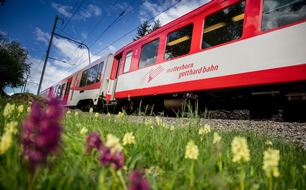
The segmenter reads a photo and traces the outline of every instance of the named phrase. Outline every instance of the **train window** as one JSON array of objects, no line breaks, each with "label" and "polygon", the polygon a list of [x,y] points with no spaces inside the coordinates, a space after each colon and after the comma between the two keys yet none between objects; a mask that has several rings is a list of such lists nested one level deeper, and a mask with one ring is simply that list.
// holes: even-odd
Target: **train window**
[{"label": "train window", "polygon": [[264,31],[283,26],[288,24],[306,19],[306,0],[264,0],[264,2],[262,12],[262,30]]},{"label": "train window", "polygon": [[139,68],[142,68],[146,66],[151,65],[156,63],[157,53],[158,51],[159,39],[157,39],[149,43],[144,45],[142,48],[140,58]]},{"label": "train window", "polygon": [[131,63],[132,57],[132,50],[130,53],[129,51],[126,55],[125,63],[124,67],[124,71],[123,72],[125,73],[129,71]]},{"label": "train window", "polygon": [[231,41],[237,39],[238,39],[242,36],[244,16],[245,2],[246,1],[242,1],[220,11],[206,17],[205,21],[204,28],[202,43],[202,49],[203,49],[220,44]]},{"label": "train window", "polygon": [[165,52],[164,59],[166,60],[180,56],[189,53],[191,45],[191,41],[192,35],[193,24],[191,24],[170,33],[167,38],[167,44]]},{"label": "train window", "polygon": [[59,91],[60,89],[59,93],[59,97],[62,98],[64,90],[65,84],[61,84],[63,85],[59,86]]},{"label": "train window", "polygon": [[71,81],[67,83],[64,95],[68,95],[69,93],[70,88],[71,84]]},{"label": "train window", "polygon": [[95,81],[97,74],[98,64],[90,68],[88,76],[87,85],[93,84]]},{"label": "train window", "polygon": [[99,65],[98,72],[96,78],[96,82],[99,82],[101,77],[102,72],[104,64],[104,61],[102,61]]},{"label": "train window", "polygon": [[88,68],[87,70],[83,71],[80,82],[80,86],[79,84],[80,87],[86,86],[88,74]]}]

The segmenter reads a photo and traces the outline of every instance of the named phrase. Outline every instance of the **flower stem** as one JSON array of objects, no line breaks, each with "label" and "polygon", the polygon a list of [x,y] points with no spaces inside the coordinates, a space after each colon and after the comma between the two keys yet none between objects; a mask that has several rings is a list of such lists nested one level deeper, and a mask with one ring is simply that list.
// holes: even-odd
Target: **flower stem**
[{"label": "flower stem", "polygon": [[193,187],[194,185],[194,160],[191,161],[190,174],[190,187]]},{"label": "flower stem", "polygon": [[35,189],[34,188],[36,178],[38,171],[36,170],[35,169],[33,173],[30,172],[29,177],[29,185],[28,189],[31,190]]},{"label": "flower stem", "polygon": [[219,162],[218,160],[219,171],[222,171],[222,155],[220,151],[219,154]]},{"label": "flower stem", "polygon": [[272,190],[273,188],[273,177],[271,175],[269,178],[269,190]]},{"label": "flower stem", "polygon": [[127,190],[127,188],[124,178],[123,178],[121,170],[120,169],[117,173],[117,175],[118,175],[123,188],[123,190]]},{"label": "flower stem", "polygon": [[244,163],[240,162],[240,190],[244,190],[244,180],[245,176],[243,164]]},{"label": "flower stem", "polygon": [[97,189],[101,190],[104,190],[105,188],[105,171],[103,168],[100,172],[99,179],[99,188]]}]

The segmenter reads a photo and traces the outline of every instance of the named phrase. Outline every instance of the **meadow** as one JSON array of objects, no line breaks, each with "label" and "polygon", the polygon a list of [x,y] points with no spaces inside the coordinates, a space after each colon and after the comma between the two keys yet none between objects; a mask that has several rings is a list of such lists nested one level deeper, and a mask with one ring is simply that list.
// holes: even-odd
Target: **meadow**
[{"label": "meadow", "polygon": [[50,101],[49,105],[41,108],[38,104],[24,101],[8,101],[0,97],[0,189],[128,189],[134,190],[139,189],[235,189],[278,189],[306,189],[306,151],[296,144],[285,142],[281,139],[277,139],[248,132],[240,132],[236,131],[228,132],[212,130],[211,126],[204,123],[199,123],[196,118],[190,118],[189,122],[175,126],[167,126],[161,117],[149,117],[143,116],[143,122],[137,123],[130,120],[128,116],[120,112],[116,115],[95,113],[92,109],[89,113],[84,113],[77,110],[65,110],[56,100]]}]

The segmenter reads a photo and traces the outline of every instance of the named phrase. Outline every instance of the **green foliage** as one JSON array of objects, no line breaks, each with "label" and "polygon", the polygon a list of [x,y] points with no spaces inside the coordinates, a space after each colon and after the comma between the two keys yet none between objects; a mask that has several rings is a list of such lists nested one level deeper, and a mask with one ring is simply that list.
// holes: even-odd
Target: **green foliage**
[{"label": "green foliage", "polygon": [[[103,115],[98,117],[93,113],[84,113],[73,110],[66,113],[62,121],[63,129],[61,151],[58,155],[50,158],[48,164],[40,168],[37,174],[33,189],[123,189],[116,174],[99,163],[97,150],[88,155],[85,151],[86,136],[93,131],[98,132],[105,142],[107,134],[111,133],[122,140],[126,133],[133,132],[137,144],[124,145],[125,161],[125,169],[121,170],[123,178],[128,187],[129,183],[128,175],[134,170],[138,169],[144,171],[152,189],[239,189],[240,164],[232,162],[231,144],[234,137],[239,136],[246,138],[250,152],[250,161],[244,163],[245,177],[244,181],[245,189],[268,189],[268,180],[262,168],[263,160],[263,151],[270,147],[280,150],[280,159],[279,166],[280,176],[274,179],[274,189],[306,189],[306,151],[294,144],[286,143],[282,140],[247,132],[234,132],[215,131],[212,126],[212,131],[200,136],[198,130],[202,127],[199,122],[188,118],[176,126],[169,126],[163,123],[162,118],[144,117],[144,123],[136,123],[129,120],[128,116],[120,115]],[[21,128],[22,119],[26,116],[25,112],[21,114],[15,111],[9,119],[3,117],[3,110],[6,102],[0,98],[0,138],[3,133],[4,121],[8,122],[12,120],[18,121],[19,125],[18,134],[14,136],[12,145],[6,153],[0,156],[0,189],[29,189],[30,183],[29,174],[20,155],[21,148],[18,140]],[[184,157],[186,145],[192,139],[199,148],[199,156],[197,160],[189,160]],[[222,138],[219,145],[213,144],[213,132],[218,132]],[[221,153],[223,169],[218,168],[218,162]],[[80,133],[83,128],[89,129],[87,133]],[[271,140],[273,145],[266,145],[266,140]],[[195,183],[190,183],[192,177]],[[190,169],[193,164],[193,170]]]},{"label": "green foliage", "polygon": [[25,80],[25,75],[29,74],[30,69],[30,65],[25,63],[26,60],[29,52],[20,46],[22,45],[17,41],[13,41],[9,42],[9,40],[4,36],[0,33],[0,58],[1,56],[0,63],[0,91],[2,92],[3,88],[7,86],[14,87],[18,87],[24,85],[26,81]]},{"label": "green foliage", "polygon": [[154,22],[152,26],[151,28],[151,26],[147,20],[142,23],[138,28],[137,31],[137,35],[136,33],[135,38],[133,38],[134,41],[140,38],[157,29],[161,27],[161,23],[159,19],[155,21]]}]

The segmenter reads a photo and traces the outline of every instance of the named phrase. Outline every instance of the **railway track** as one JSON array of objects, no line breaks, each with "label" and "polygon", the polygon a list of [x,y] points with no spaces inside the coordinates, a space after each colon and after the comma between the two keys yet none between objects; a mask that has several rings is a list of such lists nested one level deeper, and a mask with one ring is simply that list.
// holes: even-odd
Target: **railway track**
[{"label": "railway track", "polygon": [[[173,117],[160,117],[165,125],[170,126],[186,126],[193,122],[195,126],[198,121],[202,125],[207,124],[211,126],[212,130],[233,131],[247,131],[256,133],[260,135],[267,135],[272,137],[270,138],[281,138],[288,142],[296,143],[302,146],[306,151],[306,122],[288,122],[282,121],[281,116],[278,115],[271,119],[267,120],[253,120],[248,118],[243,111],[236,111],[236,113],[228,113],[227,116],[229,118],[224,118],[225,114],[221,112],[217,112],[211,113],[210,118],[200,118],[190,119],[190,117],[177,118]],[[142,122],[150,120],[155,123],[156,119],[154,116],[140,116],[130,115],[126,116],[130,121],[137,122],[141,123]],[[215,118],[219,115],[224,117]]]}]

